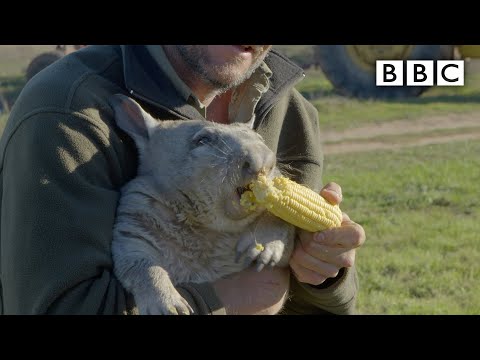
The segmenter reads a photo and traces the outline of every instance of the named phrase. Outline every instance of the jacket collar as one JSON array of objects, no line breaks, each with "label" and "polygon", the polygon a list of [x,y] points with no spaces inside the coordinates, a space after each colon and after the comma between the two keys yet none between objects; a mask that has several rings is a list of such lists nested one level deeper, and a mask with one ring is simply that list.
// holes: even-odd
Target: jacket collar
[{"label": "jacket collar", "polygon": [[[166,75],[161,70],[144,45],[121,45],[122,49],[124,72],[125,85],[131,96],[136,97],[153,105],[168,111],[181,118],[190,119],[201,118],[202,116],[194,107],[187,103],[179,93]],[[270,79],[270,87],[260,100],[256,109],[257,121],[260,121],[267,111],[284,93],[290,89],[299,81],[304,77],[303,69],[295,64],[290,60],[273,50],[271,50],[265,61],[273,73]]]}]

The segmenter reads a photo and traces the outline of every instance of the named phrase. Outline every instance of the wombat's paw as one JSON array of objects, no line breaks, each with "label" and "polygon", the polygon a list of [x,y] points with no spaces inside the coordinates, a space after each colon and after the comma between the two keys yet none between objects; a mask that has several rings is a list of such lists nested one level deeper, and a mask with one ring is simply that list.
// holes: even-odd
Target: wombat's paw
[{"label": "wombat's paw", "polygon": [[193,310],[185,299],[174,289],[174,291],[164,291],[156,292],[156,295],[139,296],[137,302],[139,309],[140,315],[189,315],[194,313]]},{"label": "wombat's paw", "polygon": [[265,265],[274,266],[278,264],[284,253],[285,245],[281,240],[275,240],[277,241],[272,241],[264,245],[262,243],[263,249],[259,246],[255,246],[261,250],[255,259],[257,265],[256,267],[257,271],[261,271]]},{"label": "wombat's paw", "polygon": [[242,238],[237,245],[237,253],[236,260],[238,263],[243,256],[244,258],[244,265],[247,266],[256,261],[258,271],[262,270],[265,265],[275,266],[279,262],[283,255],[285,247],[284,241],[278,240],[271,241],[265,244],[258,242],[252,237],[248,239]]},{"label": "wombat's paw", "polygon": [[237,244],[236,252],[236,261],[239,262],[241,258],[244,258],[245,266],[249,265],[253,262],[257,262],[257,270],[259,271],[263,269],[265,265],[276,266],[284,266],[288,265],[288,260],[290,255],[293,242],[294,232],[294,227],[280,219],[267,214],[261,218],[254,228],[254,231],[246,233],[242,236]]}]

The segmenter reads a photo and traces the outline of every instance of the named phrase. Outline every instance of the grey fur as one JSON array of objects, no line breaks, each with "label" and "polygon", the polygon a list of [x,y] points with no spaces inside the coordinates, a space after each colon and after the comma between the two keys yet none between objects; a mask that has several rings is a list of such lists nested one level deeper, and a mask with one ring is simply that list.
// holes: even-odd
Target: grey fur
[{"label": "grey fur", "polygon": [[[121,95],[116,95],[109,100],[114,110],[117,124],[134,139],[139,150],[139,166],[137,176],[122,188],[113,234],[112,249],[115,274],[125,288],[132,293],[141,314],[189,314],[193,311],[174,287],[183,282],[211,282],[245,268],[255,261],[259,270],[265,266],[286,266],[293,247],[294,227],[260,209],[253,213],[247,213],[239,207],[236,189],[246,185],[261,171],[273,176],[279,174],[274,155],[263,142],[262,138],[245,124],[222,125],[200,120],[172,121],[156,121],[131,98]],[[266,249],[260,252],[256,247],[258,242]]]}]

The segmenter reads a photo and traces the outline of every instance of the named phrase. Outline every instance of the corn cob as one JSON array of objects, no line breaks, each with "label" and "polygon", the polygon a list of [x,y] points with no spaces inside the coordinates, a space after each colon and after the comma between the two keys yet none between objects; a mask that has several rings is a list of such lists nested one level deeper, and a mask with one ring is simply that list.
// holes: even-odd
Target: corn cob
[{"label": "corn cob", "polygon": [[282,176],[276,177],[272,180],[268,180],[265,175],[260,175],[257,180],[253,181],[242,195],[240,202],[247,210],[253,210],[259,205],[263,206],[273,214],[286,221],[298,227],[311,232],[317,232],[328,228],[340,226],[342,219],[342,212],[338,205],[331,205],[320,195],[310,189]]}]

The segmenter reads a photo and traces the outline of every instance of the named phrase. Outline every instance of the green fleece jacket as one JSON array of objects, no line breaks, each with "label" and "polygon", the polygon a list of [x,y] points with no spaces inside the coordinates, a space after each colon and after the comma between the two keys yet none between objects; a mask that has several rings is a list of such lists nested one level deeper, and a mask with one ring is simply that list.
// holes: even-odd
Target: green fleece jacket
[{"label": "green fleece jacket", "polygon": [[[36,76],[26,85],[16,102],[0,142],[0,184],[1,188],[0,233],[0,314],[128,314],[136,312],[135,303],[113,274],[110,248],[115,214],[120,188],[136,175],[137,153],[134,142],[116,126],[107,98],[116,93],[128,94],[136,99],[157,119],[192,119],[201,117],[197,110],[182,99],[143,46],[90,46],[65,57]],[[317,111],[293,87],[303,76],[301,69],[277,53],[271,52],[266,61],[273,73],[270,88],[257,105],[254,128],[264,137],[268,146],[280,155],[281,160],[295,169],[294,179],[318,191],[321,187],[322,155]],[[355,268],[347,268],[330,286],[316,287],[300,283],[292,277],[291,294],[285,308],[286,314],[354,314],[358,284]],[[210,283],[179,285],[178,290],[189,302],[197,314],[225,314],[224,309]]]}]

